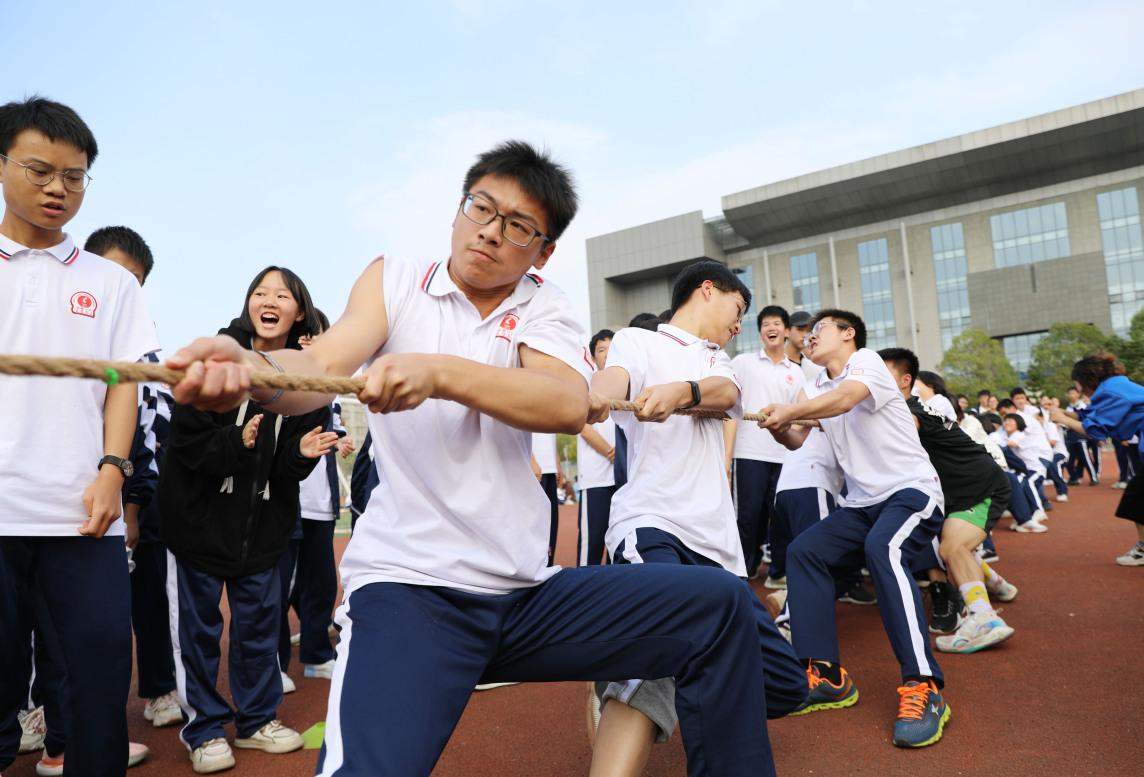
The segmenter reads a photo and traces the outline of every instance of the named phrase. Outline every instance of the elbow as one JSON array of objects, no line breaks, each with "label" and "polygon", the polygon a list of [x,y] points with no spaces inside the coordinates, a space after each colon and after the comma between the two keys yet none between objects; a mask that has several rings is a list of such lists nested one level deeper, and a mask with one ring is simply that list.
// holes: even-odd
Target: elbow
[{"label": "elbow", "polygon": [[552,428],[546,429],[546,431],[571,435],[579,435],[587,423],[589,405],[587,394],[579,394],[562,405],[558,413],[554,413],[549,416]]}]

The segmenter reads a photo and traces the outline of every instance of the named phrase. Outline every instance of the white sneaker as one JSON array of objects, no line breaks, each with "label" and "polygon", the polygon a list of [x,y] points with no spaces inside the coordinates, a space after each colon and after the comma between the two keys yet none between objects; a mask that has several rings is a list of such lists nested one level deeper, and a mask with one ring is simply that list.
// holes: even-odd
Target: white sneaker
[{"label": "white sneaker", "polygon": [[1032,520],[1039,522],[1047,521],[1050,517],[1047,512],[1042,509],[1037,509],[1039,510],[1035,510],[1032,516]]},{"label": "white sneaker", "polygon": [[274,720],[266,724],[251,736],[244,738],[236,738],[235,746],[239,748],[256,749],[275,754],[291,752],[303,747],[304,742],[302,736],[296,731],[283,725],[279,720]]},{"label": "white sneaker", "polygon": [[504,687],[511,686],[519,684],[519,682],[491,682],[489,683],[480,683],[475,686],[475,691],[484,691]]},{"label": "white sneaker", "polygon": [[171,691],[165,695],[149,700],[145,706],[143,712],[144,718],[149,721],[157,728],[174,724],[182,721],[182,712],[178,699],[176,691]]},{"label": "white sneaker", "polygon": [[308,664],[304,665],[304,678],[328,679],[332,679],[336,661],[333,659],[320,664]]},{"label": "white sneaker", "polygon": [[194,750],[190,755],[193,771],[200,774],[207,774],[221,771],[235,767],[235,759],[232,751],[225,738],[219,737],[207,741]]},{"label": "white sneaker", "polygon": [[1019,589],[1014,585],[1003,579],[1000,584],[995,588],[987,586],[988,593],[991,600],[995,600],[1001,602],[1012,602],[1017,596]]},{"label": "white sneaker", "polygon": [[1048,528],[1035,519],[1031,519],[1024,524],[1013,523],[1010,528],[1014,531],[1021,533],[1043,533],[1048,531]]},{"label": "white sneaker", "polygon": [[27,753],[42,749],[44,745],[44,740],[46,733],[46,725],[43,705],[29,711],[18,711],[18,718],[21,728],[21,736],[18,753]]},{"label": "white sneaker", "polygon": [[1123,566],[1144,566],[1144,545],[1138,543],[1126,553],[1116,559],[1117,564]]},{"label": "white sneaker", "polygon": [[296,686],[290,677],[284,672],[280,672],[283,692],[283,695],[295,692],[296,690]]},{"label": "white sneaker", "polygon": [[1112,485],[1112,488],[1120,490],[1123,490],[1127,488],[1127,482],[1123,481],[1118,481]]},{"label": "white sneaker", "polygon": [[972,653],[995,645],[1011,637],[1014,632],[994,611],[971,613],[952,635],[938,637],[935,641],[936,646],[941,652],[960,653]]},{"label": "white sneaker", "polygon": [[764,582],[764,588],[775,590],[786,589],[787,587],[787,580],[786,576],[778,578],[773,578],[768,575]]},{"label": "white sneaker", "polygon": [[1067,494],[1058,494],[1056,497],[1056,501],[1060,503],[1068,503],[1069,499]]}]

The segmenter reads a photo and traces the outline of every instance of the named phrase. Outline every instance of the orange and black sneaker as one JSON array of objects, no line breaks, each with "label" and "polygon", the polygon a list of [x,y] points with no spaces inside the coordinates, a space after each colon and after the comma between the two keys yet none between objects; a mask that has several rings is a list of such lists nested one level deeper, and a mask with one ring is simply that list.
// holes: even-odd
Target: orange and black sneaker
[{"label": "orange and black sneaker", "polygon": [[929,680],[925,682],[909,681],[897,689],[901,698],[898,716],[894,727],[893,744],[900,747],[922,747],[934,744],[941,739],[944,727],[951,715],[951,710],[933,681]]},{"label": "orange and black sneaker", "polygon": [[859,699],[858,691],[845,668],[838,667],[841,678],[840,684],[836,685],[827,678],[822,676],[817,666],[809,662],[807,670],[809,693],[804,703],[789,714],[795,716],[821,710],[845,708],[854,705]]}]

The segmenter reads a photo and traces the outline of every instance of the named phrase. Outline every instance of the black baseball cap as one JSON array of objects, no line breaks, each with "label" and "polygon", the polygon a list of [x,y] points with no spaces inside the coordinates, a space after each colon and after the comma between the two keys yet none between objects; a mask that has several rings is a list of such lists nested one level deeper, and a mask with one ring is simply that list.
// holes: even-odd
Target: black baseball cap
[{"label": "black baseball cap", "polygon": [[790,327],[809,327],[814,319],[808,311],[798,311],[790,314]]}]

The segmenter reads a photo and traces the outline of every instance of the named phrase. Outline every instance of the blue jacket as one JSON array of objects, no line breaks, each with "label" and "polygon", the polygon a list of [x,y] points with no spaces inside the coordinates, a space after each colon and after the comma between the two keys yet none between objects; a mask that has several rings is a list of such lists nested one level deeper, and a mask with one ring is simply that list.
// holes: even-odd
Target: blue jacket
[{"label": "blue jacket", "polygon": [[1123,376],[1116,376],[1103,381],[1092,395],[1089,407],[1081,413],[1081,420],[1088,437],[1097,440],[1112,439],[1118,441],[1124,441],[1138,435],[1144,449],[1144,387]]}]

